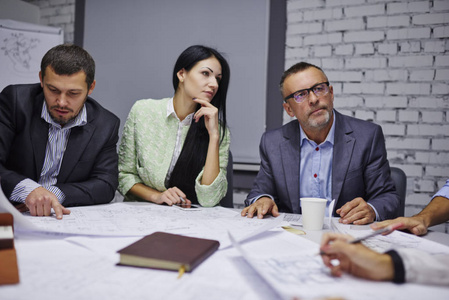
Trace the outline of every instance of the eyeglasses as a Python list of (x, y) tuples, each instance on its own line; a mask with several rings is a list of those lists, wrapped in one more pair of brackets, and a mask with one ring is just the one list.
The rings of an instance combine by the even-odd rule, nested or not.
[(291, 94), (284, 98), (285, 103), (288, 99), (293, 98), (294, 98), (295, 102), (300, 103), (301, 103), (307, 99), (311, 90), (318, 97), (326, 95), (329, 91), (329, 82), (322, 82), (324, 83), (319, 83), (311, 87), (311, 88), (299, 90)]

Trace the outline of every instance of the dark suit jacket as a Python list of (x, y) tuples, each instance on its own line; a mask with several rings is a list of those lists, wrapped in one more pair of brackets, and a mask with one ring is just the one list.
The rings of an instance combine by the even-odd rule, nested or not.
[[(400, 201), (393, 182), (390, 176), (390, 168), (387, 158), (383, 133), (380, 126), (369, 122), (342, 115), (334, 110), (336, 121), (332, 169), (332, 196), (336, 201), (333, 214), (335, 217), (335, 210), (357, 197), (361, 197), (375, 207), (381, 219), (390, 219), (398, 216)], [(249, 206), (249, 200), (262, 194), (268, 194), (272, 196), (281, 212), (300, 213), (300, 189), (299, 185), (300, 155), (300, 135), (299, 124), (296, 119), (278, 129), (266, 132), (262, 136), (260, 146), (261, 166), (253, 187), (245, 202)]]
[[(87, 125), (72, 128), (61, 166), (56, 185), (66, 195), (63, 206), (72, 206), (108, 203), (113, 199), (118, 183), (118, 158), (116, 146), (118, 139), (119, 119), (113, 114), (102, 107), (94, 100), (89, 97), (86, 102), (87, 116)], [(1, 186), (5, 195), (9, 198), (15, 186), (26, 177), (38, 182), (44, 162), (49, 126), (41, 117), (44, 95), (40, 84), (27, 84), (25, 85), (10, 85), (3, 90), (0, 95), (0, 170)]]

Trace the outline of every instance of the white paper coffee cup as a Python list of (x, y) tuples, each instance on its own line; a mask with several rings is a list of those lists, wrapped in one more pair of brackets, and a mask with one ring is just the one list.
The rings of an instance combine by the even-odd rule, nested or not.
[(322, 198), (300, 198), (301, 204), (302, 216), (302, 220), (303, 228), (307, 230), (321, 230), (323, 227), (323, 225), (327, 200)]

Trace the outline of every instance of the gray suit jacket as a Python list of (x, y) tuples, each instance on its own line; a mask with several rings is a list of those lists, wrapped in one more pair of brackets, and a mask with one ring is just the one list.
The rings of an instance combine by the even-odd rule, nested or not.
[[(62, 162), (56, 185), (66, 196), (63, 206), (71, 206), (107, 203), (113, 199), (118, 183), (118, 158), (116, 146), (118, 139), (119, 119), (113, 114), (102, 107), (89, 96), (86, 102), (87, 116), (87, 125), (72, 128)], [(41, 117), (44, 96), (40, 84), (29, 84), (25, 85), (12, 85), (5, 88), (0, 94), (0, 180), (3, 191), (8, 198), (17, 184), (25, 178), (29, 178), (37, 182), (44, 163), (49, 125)]]
[[(336, 122), (332, 169), (332, 196), (336, 201), (333, 213), (335, 217), (335, 210), (357, 197), (361, 197), (376, 208), (381, 220), (398, 217), (400, 201), (393, 182), (390, 176), (390, 169), (386, 153), (384, 138), (381, 127), (375, 124), (343, 115), (334, 110)], [(263, 194), (268, 194), (272, 196), (281, 212), (300, 213), (300, 198), (299, 176), (300, 164), (300, 135), (299, 124), (297, 120), (293, 120), (281, 128), (266, 132), (262, 136), (260, 146), (261, 166), (252, 189), (245, 202), (248, 206), (250, 199)]]

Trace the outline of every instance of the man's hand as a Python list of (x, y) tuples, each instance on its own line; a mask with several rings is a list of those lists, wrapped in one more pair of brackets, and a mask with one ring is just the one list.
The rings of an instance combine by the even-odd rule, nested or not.
[(358, 197), (345, 204), (340, 208), (336, 210), (336, 213), (340, 215), (341, 218), (339, 220), (340, 223), (348, 224), (352, 223), (356, 225), (361, 225), (371, 223), (376, 219), (376, 215), (372, 207), (362, 198)]
[(241, 213), (241, 216), (246, 216), (249, 218), (253, 218), (254, 214), (256, 214), (258, 219), (262, 219), (266, 214), (270, 214), (274, 216), (275, 217), (279, 216), (278, 208), (274, 201), (271, 198), (267, 197), (262, 197), (249, 206), (243, 209)]
[(30, 193), (26, 199), (25, 198), (25, 203), (29, 210), (32, 216), (50, 216), (52, 207), (55, 212), (57, 219), (62, 219), (63, 214), (70, 214), (70, 210), (61, 205), (55, 195), (46, 189), (42, 187), (38, 187)]
[[(366, 247), (362, 243), (350, 244), (347, 242), (353, 239), (351, 236), (332, 233), (325, 233), (322, 239), (320, 249), (322, 255), (323, 263), (330, 268), (332, 275), (337, 276), (341, 276), (343, 272), (359, 277), (377, 281), (386, 280), (392, 280), (394, 277), (394, 268), (392, 260), (390, 256), (386, 254), (380, 254)], [(335, 259), (339, 261), (338, 265), (333, 264), (331, 261)]]
[(397, 223), (402, 223), (403, 225), (397, 229), (402, 230), (407, 230), (416, 235), (423, 235), (427, 233), (427, 227), (425, 224), (424, 219), (418, 216), (415, 216), (411, 217), (400, 217), (392, 220), (388, 220), (372, 224), (371, 227), (374, 230), (376, 230), (384, 228), (392, 224)]

